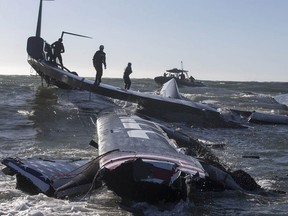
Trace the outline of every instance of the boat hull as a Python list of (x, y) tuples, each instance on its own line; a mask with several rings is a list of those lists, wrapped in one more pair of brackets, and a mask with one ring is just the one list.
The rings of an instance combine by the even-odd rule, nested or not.
[[(29, 59), (28, 62), (38, 73), (68, 85), (76, 89), (82, 89), (105, 96), (138, 104), (141, 109), (140, 112), (146, 115), (147, 114), (158, 115), (164, 119), (175, 121), (183, 121), (192, 123), (196, 126), (213, 127), (240, 127), (242, 126), (234, 122), (226, 121), (217, 110), (207, 105), (177, 98), (164, 97), (160, 95), (150, 94), (131, 90), (127, 90), (101, 83), (99, 86), (95, 85), (93, 81), (84, 78), (63, 70), (61, 68), (55, 67), (42, 60)], [(159, 109), (159, 107), (165, 107), (165, 109)]]
[(102, 113), (98, 116), (97, 123), (99, 154), (104, 156), (99, 160), (100, 169), (104, 171), (103, 176), (104, 181), (108, 187), (121, 197), (128, 197), (134, 200), (153, 202), (157, 202), (161, 200), (170, 201), (174, 201), (186, 197), (188, 193), (185, 179), (190, 178), (196, 178), (204, 180), (206, 176), (204, 169), (198, 160), (190, 156), (180, 153), (177, 149), (178, 147), (174, 141), (169, 139), (160, 127), (154, 123), (143, 119), (133, 115), (129, 115), (124, 109), (118, 109), (111, 112), (106, 112)]

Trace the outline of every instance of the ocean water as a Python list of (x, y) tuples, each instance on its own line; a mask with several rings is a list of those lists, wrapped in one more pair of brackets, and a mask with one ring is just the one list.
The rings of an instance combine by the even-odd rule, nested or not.
[[(180, 201), (180, 203), (152, 205), (145, 203), (126, 203), (105, 187), (95, 190), (89, 194), (80, 196), (70, 200), (62, 200), (49, 197), (42, 194), (30, 195), (16, 189), (16, 181), (15, 176), (6, 176), (0, 170), (0, 215), (117, 215), (288, 215), (288, 125), (271, 125), (249, 124), (247, 129), (217, 128), (198, 128), (188, 124), (158, 121), (164, 124), (182, 131), (199, 140), (205, 145), (222, 144), (223, 148), (211, 148), (211, 150), (227, 168), (233, 170), (242, 169), (251, 175), (261, 187), (267, 190), (260, 193), (238, 191), (206, 192), (194, 194), (192, 201)], [(101, 96), (83, 91), (70, 90), (42, 87), (40, 78), (36, 76), (0, 76), (0, 159), (7, 157), (32, 157), (45, 156), (57, 158), (92, 158), (97, 156), (97, 150), (88, 145), (91, 139), (97, 140), (95, 122), (100, 111), (116, 104), (132, 111), (136, 109), (135, 105), (126, 102), (114, 100)], [(274, 97), (288, 93), (288, 83), (233, 82), (205, 81), (206, 87), (198, 87), (194, 88), (184, 87), (178, 89), (186, 97), (193, 101), (207, 103), (222, 109), (235, 109), (245, 111), (258, 111), (277, 114), (288, 115), (288, 107), (275, 101)], [(153, 92), (159, 88), (152, 79), (137, 79), (132, 81), (131, 89), (146, 92)], [(103, 82), (117, 86), (123, 86), (123, 81), (119, 79), (104, 79)], [(243, 156), (259, 156), (259, 159), (251, 158), (243, 158)], [(287, 101), (288, 96), (284, 95), (281, 101)], [(0, 163), (0, 169), (5, 167)]]

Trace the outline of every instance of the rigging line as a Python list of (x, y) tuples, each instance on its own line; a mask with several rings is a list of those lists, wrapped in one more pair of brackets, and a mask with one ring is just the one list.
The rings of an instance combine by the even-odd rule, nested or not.
[(62, 31), (61, 38), (62, 39), (65, 33), (66, 34), (67, 34), (75, 36), (87, 38), (92, 39), (92, 37), (87, 36), (73, 33), (69, 32)]

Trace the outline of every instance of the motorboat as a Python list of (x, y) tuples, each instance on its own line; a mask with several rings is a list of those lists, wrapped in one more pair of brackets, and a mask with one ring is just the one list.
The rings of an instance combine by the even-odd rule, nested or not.
[(186, 70), (174, 68), (173, 69), (167, 70), (166, 71), (163, 75), (164, 76), (158, 76), (154, 78), (155, 82), (160, 85), (162, 85), (168, 81), (172, 79), (175, 79), (179, 87), (180, 86), (186, 86), (197, 87), (201, 87), (205, 86), (201, 81), (197, 81), (193, 76), (189, 76), (188, 71)]

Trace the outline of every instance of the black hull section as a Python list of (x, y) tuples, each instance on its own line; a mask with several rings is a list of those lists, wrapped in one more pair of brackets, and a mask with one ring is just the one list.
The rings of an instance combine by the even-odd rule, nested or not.
[(172, 202), (177, 201), (181, 199), (185, 200), (187, 197), (187, 192), (185, 183), (185, 179), (183, 177), (181, 182), (179, 181), (175, 184), (174, 188), (165, 184), (158, 184), (146, 182), (140, 182), (135, 181), (135, 177), (133, 176), (134, 170), (134, 163), (130, 162), (124, 164), (111, 172), (107, 171), (105, 174), (105, 182), (109, 189), (115, 192), (119, 196), (128, 199), (136, 201), (143, 201), (151, 203), (159, 203), (159, 201)]
[[(159, 107), (165, 107), (165, 111), (160, 115), (165, 119), (170, 119), (171, 121), (184, 122), (189, 122), (196, 126), (211, 127), (240, 127), (242, 126), (234, 122), (226, 121), (217, 110), (206, 105), (186, 100), (174, 98), (164, 97), (163, 96), (150, 94), (127, 90), (101, 83), (99, 86), (95, 85), (93, 81), (80, 77), (56, 67), (50, 65), (46, 62), (44, 60), (38, 61), (34, 59), (29, 59), (28, 62), (37, 72), (43, 76), (45, 76), (76, 89), (82, 89), (105, 96), (138, 104), (145, 113), (156, 113), (158, 116)], [(182, 114), (174, 116), (175, 113)]]

